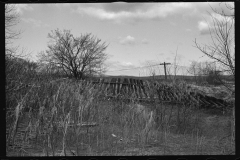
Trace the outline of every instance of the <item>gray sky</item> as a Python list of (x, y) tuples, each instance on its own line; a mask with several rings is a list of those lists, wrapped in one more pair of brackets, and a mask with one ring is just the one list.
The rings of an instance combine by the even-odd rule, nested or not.
[(45, 51), (49, 40), (46, 35), (59, 27), (60, 30), (67, 29), (71, 30), (72, 34), (76, 37), (86, 33), (91, 33), (110, 45), (105, 52), (110, 55), (106, 63), (109, 71), (105, 74), (112, 75), (120, 75), (147, 76), (154, 68), (158, 74), (163, 74), (163, 66), (158, 66), (150, 68), (130, 70), (114, 71), (118, 70), (145, 66), (151, 64), (157, 64), (165, 62), (173, 63), (177, 48), (178, 48), (177, 61), (179, 65), (188, 66), (192, 60), (199, 61), (205, 61), (208, 57), (201, 57), (204, 55), (197, 48), (193, 47), (195, 38), (201, 44), (209, 43), (211, 39), (208, 29), (208, 25), (212, 26), (210, 15), (215, 16), (210, 7), (217, 8), (226, 6), (224, 4), (204, 2), (194, 3), (129, 3), (117, 2), (119, 3), (75, 4), (21, 4), (17, 5), (17, 9), (20, 15), (20, 23), (15, 27), (23, 31), (19, 40), (14, 41), (14, 45), (18, 45), (26, 49), (27, 52), (31, 52), (31, 60), (37, 60), (36, 55), (41, 51)]

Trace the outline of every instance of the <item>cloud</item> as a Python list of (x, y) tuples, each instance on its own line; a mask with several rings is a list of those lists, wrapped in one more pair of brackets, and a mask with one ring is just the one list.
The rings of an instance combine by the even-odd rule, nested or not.
[(149, 41), (147, 39), (143, 39), (140, 41), (138, 41), (133, 37), (129, 35), (125, 37), (119, 37), (118, 40), (119, 38), (119, 43), (123, 45), (129, 45), (144, 44), (149, 44)]
[(109, 71), (127, 69), (136, 68), (137, 66), (132, 63), (133, 62), (121, 61), (122, 62), (118, 61), (109, 61), (108, 60), (107, 65), (109, 69)]
[(120, 44), (125, 45), (133, 45), (137, 42), (135, 42), (135, 38), (129, 35), (123, 38), (120, 37), (119, 40), (120, 38), (119, 42)]
[[(74, 12), (84, 15), (90, 16), (102, 20), (106, 20), (114, 22), (119, 24), (120, 23), (136, 24), (136, 22), (147, 20), (160, 20), (169, 18), (169, 16), (176, 15), (181, 16), (185, 20), (190, 17), (196, 17), (200, 18), (207, 14), (207, 12), (212, 13), (211, 7), (215, 9), (220, 10), (220, 8), (224, 8), (224, 6), (220, 6), (219, 2), (195, 2), (191, 3), (187, 2), (167, 3), (133, 3), (117, 2), (112, 3), (102, 3), (84, 4), (74, 5)], [(178, 25), (173, 22), (170, 22), (171, 25)]]
[(152, 6), (152, 4), (150, 3), (130, 3), (120, 2), (116, 2), (114, 3), (110, 3), (102, 4), (101, 7), (102, 8), (107, 11), (113, 12), (128, 11), (128, 12), (131, 11), (131, 12), (134, 11), (134, 12), (141, 9), (146, 9)]
[(113, 3), (104, 5), (104, 4), (95, 5), (89, 6), (78, 6), (77, 11), (78, 13), (83, 14), (84, 14), (95, 17), (102, 20), (111, 20), (120, 23), (127, 20), (131, 20), (135, 21), (138, 20), (149, 19), (164, 18), (172, 14), (175, 14), (182, 11), (186, 9), (191, 9), (192, 7), (192, 3), (139, 3), (141, 4), (135, 3), (125, 3), (121, 2), (121, 3), (117, 2), (119, 3)]
[(133, 67), (134, 65), (130, 62), (121, 62), (120, 65), (124, 67)]
[(225, 16), (225, 17), (219, 14), (213, 13), (210, 15), (215, 19), (221, 22), (229, 22), (233, 19), (230, 17)]
[(171, 24), (169, 25), (176, 26), (177, 24), (171, 21), (169, 23)]
[(201, 36), (202, 35), (210, 34), (209, 28), (209, 24), (205, 21), (199, 21), (198, 24), (198, 28), (200, 32)]
[(148, 44), (150, 42), (146, 39), (144, 39), (140, 42), (143, 44)]
[(219, 25), (223, 25), (225, 26), (227, 24), (232, 22), (232, 18), (230, 17), (225, 17), (219, 14), (213, 13), (212, 13), (205, 18), (207, 20), (202, 20), (198, 22), (198, 28), (200, 32), (201, 35), (211, 34), (209, 33), (216, 29), (216, 27), (223, 27)]
[(50, 25), (44, 23), (40, 20), (38, 20), (31, 18), (21, 18), (22, 20), (23, 21), (30, 24), (34, 25), (36, 27), (50, 27)]
[(24, 10), (29, 11), (33, 11), (33, 9), (30, 5), (26, 4), (17, 4), (15, 5), (16, 9), (16, 12), (20, 14), (24, 14), (23, 13)]
[(207, 22), (203, 21), (199, 21), (198, 24), (198, 28), (201, 32), (201, 30), (205, 30), (208, 29), (208, 25)]
[(46, 4), (49, 6), (58, 7), (56, 8), (61, 9), (66, 8), (71, 6), (71, 4), (69, 3), (55, 3), (51, 4)]

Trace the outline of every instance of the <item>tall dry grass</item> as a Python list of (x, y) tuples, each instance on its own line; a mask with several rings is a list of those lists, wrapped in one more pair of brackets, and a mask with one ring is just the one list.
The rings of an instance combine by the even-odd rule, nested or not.
[[(9, 92), (6, 99), (8, 104), (7, 117), (7, 151), (8, 155), (13, 155), (13, 153), (20, 155), (43, 155), (47, 156), (68, 155), (139, 155), (144, 154), (150, 146), (153, 150), (145, 154), (173, 154), (182, 153), (181, 148), (189, 148), (182, 152), (188, 154), (203, 154), (208, 153), (227, 154), (233, 152), (235, 141), (235, 115), (224, 117), (221, 121), (214, 118), (210, 120), (209, 115), (198, 109), (195, 103), (170, 104), (162, 103), (159, 99), (155, 99), (158, 92), (155, 84), (151, 81), (148, 85), (147, 91), (154, 102), (150, 103), (140, 103), (133, 94), (121, 96), (126, 97), (131, 101), (125, 101), (121, 99), (108, 97), (110, 91), (106, 90), (103, 86), (90, 83), (86, 81), (79, 81), (68, 79), (60, 79), (54, 80), (50, 77), (45, 81), (40, 81), (32, 80), (31, 85), (20, 91)], [(174, 88), (175, 94), (179, 96), (179, 100), (183, 100), (187, 97), (188, 87), (184, 82), (179, 84), (171, 84)], [(219, 136), (220, 129), (226, 129), (231, 128), (231, 136), (224, 138), (225, 131), (221, 131), (224, 136)], [(208, 131), (211, 127), (217, 130), (211, 135)], [(212, 149), (211, 153), (204, 150), (207, 144), (212, 144), (206, 148)], [(153, 152), (157, 145), (160, 150)]]

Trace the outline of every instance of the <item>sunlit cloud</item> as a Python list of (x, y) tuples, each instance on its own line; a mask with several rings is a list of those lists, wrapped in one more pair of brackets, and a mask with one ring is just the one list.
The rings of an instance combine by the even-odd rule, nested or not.
[(134, 45), (139, 44), (137, 45), (142, 44), (149, 44), (149, 41), (147, 39), (143, 39), (138, 41), (133, 37), (129, 35), (125, 37), (119, 37), (118, 40), (119, 38), (119, 43), (123, 45)]
[(205, 34), (209, 34), (210, 33), (209, 30), (209, 26), (207, 22), (203, 21), (199, 21), (198, 24), (198, 28), (200, 32), (200, 34), (204, 35)]
[(134, 67), (134, 65), (130, 62), (122, 62), (121, 61), (120, 66), (127, 67)]
[(135, 38), (129, 35), (123, 38), (120, 37), (119, 39), (119, 43), (123, 45), (131, 45), (135, 44)]
[(107, 7), (104, 5), (83, 6), (78, 6), (77, 11), (79, 13), (84, 14), (98, 18), (102, 20), (112, 20), (116, 22), (123, 22), (121, 21), (132, 19), (132, 20), (141, 19), (149, 19), (164, 18), (172, 14), (178, 13), (179, 12), (185, 9), (191, 9), (193, 4), (189, 3), (144, 3), (138, 4), (118, 3), (114, 4), (114, 2), (111, 6), (110, 3)]
[[(202, 20), (198, 22), (198, 28), (200, 32), (201, 35), (210, 34), (210, 32), (214, 30), (215, 27), (220, 27), (220, 25), (226, 25), (227, 23), (231, 23), (232, 19), (232, 17), (226, 17), (225, 15), (225, 17), (219, 14), (215, 13), (212, 13), (208, 15), (205, 19), (206, 20)], [(218, 23), (215, 22), (217, 21)]]

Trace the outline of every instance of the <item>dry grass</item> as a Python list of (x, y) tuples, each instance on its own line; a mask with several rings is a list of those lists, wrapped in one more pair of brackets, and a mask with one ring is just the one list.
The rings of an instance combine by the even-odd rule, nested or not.
[[(106, 91), (100, 86), (87, 83), (68, 80), (60, 80), (62, 81), (42, 82), (36, 82), (34, 85), (39, 87), (29, 87), (22, 91), (16, 92), (17, 97), (7, 96), (7, 103), (9, 104), (7, 114), (7, 130), (9, 130), (7, 137), (7, 156), (14, 156), (18, 155), (27, 156), (48, 156), (71, 155), (177, 155), (182, 154), (186, 155), (211, 154), (235, 154), (235, 124), (234, 113), (226, 115), (214, 115), (198, 109), (193, 106), (168, 105), (157, 102), (150, 104), (140, 104), (132, 99), (131, 103), (115, 99), (108, 100), (106, 96)], [(153, 94), (157, 91), (151, 84), (149, 89)]]

